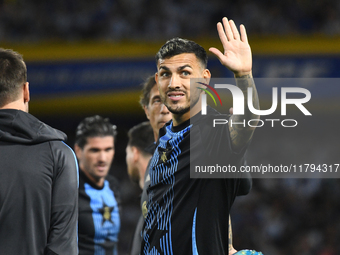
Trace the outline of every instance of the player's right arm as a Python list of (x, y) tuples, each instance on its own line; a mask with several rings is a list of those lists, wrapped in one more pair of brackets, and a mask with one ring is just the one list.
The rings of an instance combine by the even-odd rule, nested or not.
[[(252, 75), (252, 57), (250, 45), (249, 45), (245, 28), (242, 24), (240, 27), (240, 34), (234, 22), (223, 17), (222, 22), (217, 24), (217, 30), (224, 49), (223, 53), (215, 48), (208, 49), (217, 56), (221, 63), (223, 65), (233, 72), (236, 80), (236, 84), (242, 91), (245, 99), (248, 95), (248, 88), (251, 88), (253, 93), (252, 98), (253, 105), (255, 109), (259, 109), (259, 101), (254, 81)], [(256, 125), (255, 120), (252, 124), (252, 127), (244, 126), (241, 124), (236, 124), (232, 125), (232, 123), (246, 123), (251, 119), (257, 119), (260, 117), (254, 114), (246, 107), (244, 107), (245, 111), (245, 115), (232, 115), (229, 122), (229, 127), (233, 149), (237, 152), (244, 147), (250, 140), (253, 134)], [(245, 106), (246, 106), (247, 100), (245, 100)]]
[(231, 218), (229, 214), (228, 234), (228, 243), (229, 255), (231, 255), (237, 252), (233, 246), (232, 241), (232, 233)]

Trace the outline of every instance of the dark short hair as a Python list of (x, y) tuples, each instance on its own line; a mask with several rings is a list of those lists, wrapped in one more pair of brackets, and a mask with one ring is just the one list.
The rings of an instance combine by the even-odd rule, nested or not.
[(143, 86), (142, 90), (142, 94), (140, 97), (140, 104), (144, 109), (144, 106), (148, 106), (150, 99), (150, 95), (151, 91), (156, 84), (155, 77), (155, 75), (152, 75), (148, 77), (147, 78), (142, 85)]
[(153, 153), (147, 148), (154, 143), (154, 137), (153, 130), (151, 126), (149, 121), (145, 121), (131, 128), (128, 132), (128, 138), (129, 138), (128, 142), (128, 146), (134, 146), (138, 148), (144, 155), (150, 155)]
[(13, 50), (0, 48), (0, 107), (4, 106), (4, 105), (13, 101), (17, 100), (20, 90), (22, 86), (27, 80), (27, 71), (26, 66), (21, 55)]
[(108, 118), (104, 118), (98, 115), (88, 117), (81, 121), (78, 126), (76, 130), (75, 144), (77, 144), (82, 150), (87, 143), (87, 138), (92, 137), (99, 137), (112, 136), (114, 139), (117, 135), (116, 126), (111, 124), (109, 119)]
[(208, 57), (206, 52), (204, 48), (198, 44), (193, 41), (176, 37), (167, 41), (160, 49), (156, 55), (156, 64), (158, 64), (158, 60), (161, 59), (165, 59), (184, 53), (194, 53), (198, 60), (200, 61), (204, 68), (206, 68), (207, 67)]

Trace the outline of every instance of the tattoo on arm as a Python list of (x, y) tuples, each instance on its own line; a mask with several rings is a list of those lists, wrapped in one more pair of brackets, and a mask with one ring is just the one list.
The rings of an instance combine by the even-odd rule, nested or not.
[(229, 214), (229, 218), (228, 231), (228, 241), (229, 251), (233, 250), (232, 239), (232, 234), (231, 219)]
[[(252, 102), (255, 109), (260, 109), (259, 101), (257, 92), (253, 78), (251, 74), (247, 75), (239, 76), (235, 76), (236, 81), (236, 85), (241, 89), (245, 97), (244, 103), (245, 105), (244, 109), (245, 109), (244, 115), (232, 115), (231, 120), (229, 123), (229, 127), (231, 138), (232, 144), (235, 149), (241, 149), (251, 138), (255, 129), (254, 127), (248, 127), (248, 121), (252, 119), (259, 119), (259, 116), (249, 111), (247, 102), (248, 92), (248, 87), (252, 88)], [(252, 121), (252, 126), (256, 126), (258, 124)], [(241, 124), (234, 124), (239, 123)]]

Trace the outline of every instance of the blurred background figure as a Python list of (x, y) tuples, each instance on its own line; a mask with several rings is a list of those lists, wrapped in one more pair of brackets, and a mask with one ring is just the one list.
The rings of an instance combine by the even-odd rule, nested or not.
[(96, 116), (88, 117), (81, 121), (77, 128), (76, 133), (75, 150), (79, 163), (79, 220), (78, 224), (79, 232), (78, 236), (79, 254), (82, 255), (117, 254), (118, 250), (118, 237), (120, 229), (119, 190), (118, 181), (113, 177), (108, 174), (115, 152), (115, 145), (116, 127), (109, 122), (109, 119), (105, 119), (97, 115)]
[(21, 55), (13, 51), (0, 48), (0, 186), (0, 253), (9, 255), (22, 254), (77, 254), (77, 183), (77, 163), (73, 152), (65, 143), (66, 135), (60, 131), (52, 128), (28, 113), (28, 104), (30, 100), (30, 94), (26, 66)]
[(154, 141), (153, 130), (151, 126), (149, 121), (145, 121), (135, 126), (129, 130), (128, 135), (128, 144), (126, 148), (126, 160), (128, 173), (132, 181), (138, 184), (142, 190), (144, 186), (144, 180), (145, 172), (147, 168), (148, 164), (153, 152), (153, 147)]
[[(132, 181), (137, 182), (143, 191), (145, 180), (148, 184), (149, 181), (145, 175), (152, 155), (154, 147), (154, 139), (153, 130), (151, 126), (149, 121), (145, 121), (131, 128), (128, 133), (128, 144), (126, 148), (126, 161), (127, 165), (128, 173)], [(141, 234), (142, 228), (147, 211), (145, 202), (146, 198), (144, 198), (142, 193), (141, 206), (142, 214), (139, 218), (132, 243), (131, 254), (139, 254), (141, 247)]]
[(146, 116), (149, 120), (154, 134), (154, 141), (156, 142), (158, 138), (159, 130), (163, 127), (165, 123), (171, 120), (171, 114), (166, 106), (162, 102), (159, 93), (157, 85), (155, 79), (155, 75), (150, 75), (145, 81), (143, 85), (142, 96), (141, 94), (140, 103), (144, 111)]

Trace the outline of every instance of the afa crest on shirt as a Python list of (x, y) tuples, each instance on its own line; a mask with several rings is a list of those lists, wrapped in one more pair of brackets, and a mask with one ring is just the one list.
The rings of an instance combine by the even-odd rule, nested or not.
[(142, 205), (142, 213), (144, 218), (146, 218), (147, 213), (148, 211), (147, 207), (147, 203), (145, 200)]
[(167, 161), (166, 151), (164, 151), (161, 157), (161, 159), (163, 162), (163, 163)]
[(172, 151), (173, 150), (169, 149), (158, 148), (159, 154), (159, 163), (166, 163), (170, 158), (171, 160), (171, 155)]
[(112, 222), (110, 223), (114, 224), (113, 223), (112, 219), (111, 214), (114, 209), (114, 207), (112, 206), (110, 207), (106, 205), (104, 201), (103, 202), (103, 207), (99, 209), (99, 211), (102, 215), (103, 218), (102, 223), (103, 226), (106, 221)]

